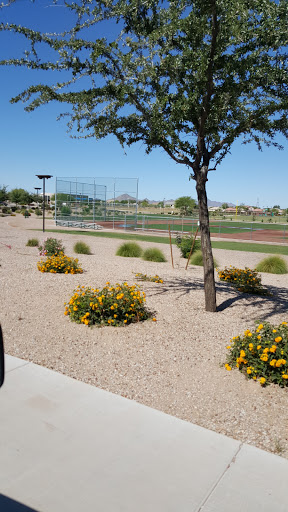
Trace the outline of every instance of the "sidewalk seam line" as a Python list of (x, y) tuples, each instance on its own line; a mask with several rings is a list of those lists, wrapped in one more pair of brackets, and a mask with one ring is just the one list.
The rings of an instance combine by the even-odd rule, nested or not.
[(23, 367), (24, 366), (31, 364), (31, 363), (32, 362), (29, 361), (25, 362), (25, 363), (18, 366), (14, 368), (8, 369), (10, 370), (6, 369), (8, 370), (5, 369), (5, 375), (7, 372), (7, 374), (16, 370)]
[(231, 466), (231, 465), (235, 463), (238, 455), (244, 444), (245, 443), (240, 443), (240, 444), (232, 458), (222, 473), (216, 481), (206, 496), (203, 500), (196, 512), (201, 512), (201, 511), (216, 488), (225, 475)]

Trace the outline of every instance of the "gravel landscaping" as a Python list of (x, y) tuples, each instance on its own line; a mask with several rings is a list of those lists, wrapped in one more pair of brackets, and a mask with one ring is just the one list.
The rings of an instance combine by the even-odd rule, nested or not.
[[(84, 273), (73, 275), (41, 273), (36, 268), (40, 258), (37, 247), (26, 247), (27, 239), (37, 237), (41, 243), (45, 239), (41, 231), (29, 231), (34, 228), (42, 229), (42, 219), (17, 217), (0, 217), (0, 245), (1, 319), (6, 353), (38, 364), (199, 425), (288, 458), (288, 390), (271, 385), (263, 389), (258, 382), (248, 380), (237, 370), (227, 372), (223, 365), (230, 338), (243, 333), (248, 328), (253, 329), (255, 322), (267, 320), (275, 325), (288, 320), (288, 275), (262, 274), (262, 283), (274, 293), (272, 297), (251, 296), (239, 293), (217, 279), (217, 313), (207, 313), (204, 309), (203, 268), (191, 266), (185, 271), (186, 260), (181, 259), (179, 250), (174, 246), (173, 250), (175, 269), (171, 267), (169, 245), (139, 242), (142, 248), (159, 247), (163, 252), (168, 262), (155, 263), (135, 258), (124, 258), (114, 255), (122, 240), (70, 235), (65, 233), (45, 234), (62, 240), (68, 256), (79, 257)], [(89, 327), (73, 323), (64, 313), (64, 303), (69, 300), (78, 284), (102, 288), (108, 280), (112, 284), (124, 282), (134, 283), (136, 272), (152, 275), (159, 274), (164, 284), (147, 282), (139, 283), (147, 295), (147, 307), (156, 313), (157, 323), (151, 320), (123, 327)], [(215, 249), (214, 254), (221, 268), (228, 265), (253, 267), (267, 255)], [(90, 246), (92, 255), (77, 255), (72, 251), (76, 241), (83, 241)], [(46, 220), (46, 228), (54, 227), (54, 220)]]

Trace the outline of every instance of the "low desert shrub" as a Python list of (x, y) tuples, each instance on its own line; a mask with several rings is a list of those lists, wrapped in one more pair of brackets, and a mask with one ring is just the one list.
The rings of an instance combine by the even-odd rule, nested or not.
[(259, 295), (270, 295), (269, 291), (264, 288), (261, 282), (261, 278), (256, 271), (249, 268), (245, 267), (245, 269), (239, 269), (235, 267), (231, 266), (229, 267), (225, 267), (224, 270), (217, 270), (220, 280), (227, 282), (234, 286), (237, 290), (242, 292), (247, 293)]
[(38, 247), (39, 245), (39, 240), (36, 238), (31, 238), (33, 239), (29, 239), (26, 244), (26, 246), (31, 247)]
[(58, 240), (55, 238), (51, 238), (51, 237), (46, 239), (43, 243), (43, 245), (39, 246), (39, 251), (42, 256), (58, 255), (65, 252), (65, 248), (63, 247), (62, 240)]
[(74, 246), (74, 252), (77, 254), (83, 254), (90, 255), (91, 253), (90, 247), (85, 243), (80, 241), (81, 242), (76, 242)]
[(160, 262), (165, 262), (167, 261), (163, 253), (160, 249), (156, 248), (148, 248), (143, 252), (143, 256), (142, 256), (145, 261)]
[(71, 258), (67, 256), (61, 251), (58, 255), (54, 254), (49, 256), (44, 260), (38, 261), (37, 266), (38, 270), (42, 272), (58, 273), (73, 274), (80, 273), (84, 273), (77, 259)]
[(288, 326), (287, 322), (283, 322), (276, 328), (268, 322), (264, 322), (260, 324), (251, 332), (248, 328), (242, 336), (237, 336), (231, 339), (227, 348), (229, 351), (225, 368), (229, 371), (233, 368), (237, 368), (249, 378), (254, 380), (258, 380), (262, 386), (271, 383), (277, 384), (282, 387), (288, 386)]
[(142, 281), (148, 281), (158, 283), (163, 283), (163, 279), (161, 278), (157, 275), (153, 276), (149, 276), (145, 274), (141, 273), (136, 273), (135, 276), (137, 280)]
[(34, 212), (36, 216), (42, 216), (42, 210), (41, 210), (38, 208), (36, 208)]
[(128, 257), (140, 257), (142, 254), (142, 250), (140, 246), (137, 243), (133, 242), (122, 243), (121, 245), (117, 250), (116, 254), (117, 256)]
[(266, 258), (259, 262), (257, 266), (255, 268), (256, 271), (260, 272), (276, 274), (284, 274), (288, 273), (288, 268), (286, 263), (284, 259), (278, 256), (271, 256)]
[[(199, 266), (203, 266), (203, 259), (202, 252), (203, 251), (199, 250), (194, 253), (194, 250), (190, 259), (190, 264)], [(218, 264), (215, 258), (213, 258), (214, 266), (214, 268), (218, 266)]]
[[(182, 257), (187, 258), (189, 256), (194, 239), (194, 237), (192, 236), (182, 236), (178, 234), (176, 236), (176, 244), (177, 246), (180, 250)], [(197, 251), (201, 249), (201, 244), (200, 240), (195, 240), (195, 241), (192, 254)]]
[(120, 326), (145, 320), (152, 316), (151, 312), (146, 308), (145, 301), (145, 293), (140, 290), (137, 284), (130, 286), (125, 282), (121, 284), (111, 285), (108, 281), (105, 287), (101, 290), (88, 287), (80, 286), (75, 290), (69, 302), (65, 304), (65, 315), (69, 315), (72, 321), (89, 325), (97, 325), (102, 326), (107, 325), (116, 326)]

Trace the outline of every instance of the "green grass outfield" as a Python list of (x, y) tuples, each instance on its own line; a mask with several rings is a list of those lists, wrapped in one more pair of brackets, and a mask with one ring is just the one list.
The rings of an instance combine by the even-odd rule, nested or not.
[[(268, 224), (252, 222), (236, 222), (224, 220), (214, 221), (216, 220), (210, 220), (210, 233), (225, 233), (229, 234), (246, 232), (250, 236), (251, 231), (265, 230), (284, 231), (288, 232), (288, 224), (284, 225), (274, 224)], [(167, 221), (160, 224), (153, 223), (153, 219), (146, 219), (145, 225), (145, 229), (157, 230), (167, 230), (170, 223), (171, 231), (176, 232), (184, 230), (186, 232), (195, 231), (197, 224), (196, 220), (187, 221), (183, 223), (177, 219), (167, 219)], [(138, 223), (139, 228), (143, 227), (140, 219)]]
[[(104, 232), (97, 232), (74, 230), (48, 229), (44, 232), (71, 234), (81, 236), (90, 236), (106, 238), (112, 238), (122, 240), (127, 240), (142, 241), (156, 243), (169, 244), (169, 237), (146, 235)], [(288, 255), (288, 243), (286, 246), (255, 243), (250, 243), (222, 241), (212, 241), (212, 248), (231, 250), (249, 252), (255, 252), (271, 254), (277, 254)], [(172, 243), (176, 245), (176, 240), (172, 238)], [(42, 231), (40, 230), (32, 230), (35, 231)]]

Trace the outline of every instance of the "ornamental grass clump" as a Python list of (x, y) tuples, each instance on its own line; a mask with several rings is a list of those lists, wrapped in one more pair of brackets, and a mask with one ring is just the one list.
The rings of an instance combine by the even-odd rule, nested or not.
[(108, 281), (102, 290), (89, 287), (79, 286), (74, 292), (69, 302), (65, 304), (65, 315), (69, 315), (72, 321), (86, 325), (111, 326), (121, 326), (136, 322), (144, 321), (153, 315), (146, 307), (145, 302), (145, 293), (139, 289), (138, 285), (135, 284), (131, 286), (125, 282), (121, 284), (111, 285)]
[(91, 251), (89, 246), (85, 243), (80, 241), (81, 242), (76, 242), (73, 249), (76, 254), (82, 254), (91, 255)]
[(143, 260), (147, 261), (158, 262), (165, 262), (167, 261), (163, 253), (160, 249), (156, 248), (149, 248), (145, 250), (143, 254)]
[(36, 238), (31, 238), (33, 239), (29, 239), (26, 244), (26, 246), (31, 247), (38, 247), (39, 245), (39, 240)]
[(37, 263), (37, 267), (39, 271), (44, 272), (56, 273), (73, 274), (83, 273), (83, 270), (80, 265), (77, 258), (76, 259), (66, 256), (63, 252), (59, 253), (61, 254), (48, 256), (45, 260), (42, 260)]
[(263, 287), (261, 283), (261, 276), (258, 275), (257, 271), (249, 268), (245, 267), (245, 269), (239, 269), (235, 267), (229, 266), (231, 267), (225, 267), (224, 270), (217, 270), (220, 280), (227, 282), (234, 286), (239, 291), (246, 293), (254, 294), (259, 295), (271, 295), (268, 290)]
[(265, 273), (280, 274), (284, 274), (288, 273), (288, 268), (286, 263), (284, 259), (278, 256), (271, 256), (266, 258), (259, 262), (255, 269), (256, 271)]
[(273, 383), (283, 387), (288, 385), (288, 322), (282, 322), (277, 328), (268, 322), (262, 322), (253, 332), (248, 329), (244, 332), (244, 336), (237, 336), (231, 339), (227, 348), (229, 352), (225, 366), (226, 370), (230, 371), (233, 368), (237, 368), (249, 378), (255, 380), (259, 381), (262, 386)]
[[(201, 250), (197, 250), (195, 253), (193, 252), (191, 257), (190, 260), (190, 264), (192, 265), (199, 266), (203, 266), (203, 257), (202, 252)], [(218, 266), (218, 264), (215, 258), (213, 258), (214, 268)]]
[(62, 240), (58, 240), (55, 238), (50, 238), (52, 237), (48, 238), (44, 241), (42, 246), (39, 246), (39, 251), (41, 256), (60, 255), (58, 254), (63, 253), (65, 252), (65, 248), (63, 247)]
[(146, 274), (140, 273), (136, 273), (135, 276), (137, 280), (144, 281), (148, 281), (158, 283), (163, 283), (163, 279), (158, 276), (159, 275), (150, 276)]
[(133, 242), (126, 242), (128, 243), (123, 243), (117, 250), (116, 254), (117, 256), (128, 257), (140, 257), (142, 254), (142, 250), (140, 246), (137, 243)]

